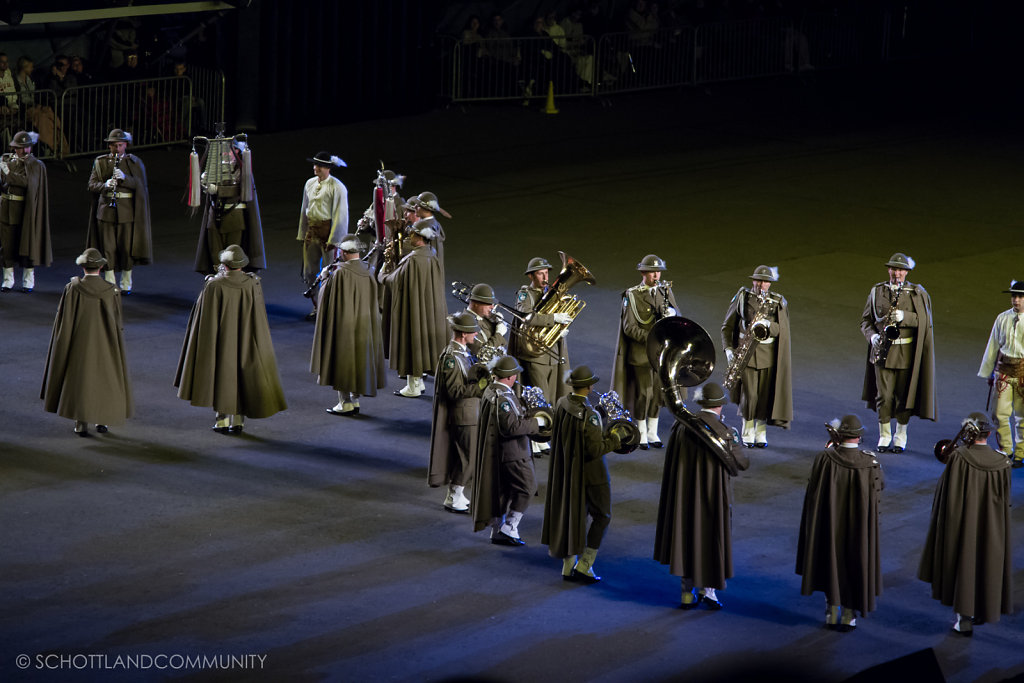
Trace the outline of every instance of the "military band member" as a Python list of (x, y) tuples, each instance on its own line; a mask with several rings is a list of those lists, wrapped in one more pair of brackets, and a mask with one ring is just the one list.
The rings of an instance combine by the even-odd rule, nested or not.
[(104, 280), (99, 274), (106, 261), (96, 248), (88, 248), (75, 260), (83, 269), (83, 276), (73, 278), (64, 289), (58, 306), (49, 347), (41, 394), (45, 410), (75, 421), (74, 432), (83, 437), (89, 436), (88, 423), (95, 424), (97, 433), (106, 433), (109, 425), (120, 425), (133, 414), (132, 388), (126, 360), (120, 294), (116, 286)]
[(734, 364), (734, 353), (750, 332), (750, 325), (757, 318), (762, 318), (768, 322), (767, 338), (762, 341), (753, 341), (753, 350), (738, 383), (732, 388), (731, 401), (738, 404), (738, 412), (743, 418), (742, 440), (745, 446), (764, 448), (767, 444), (767, 424), (787, 429), (792, 419), (791, 351), (788, 306), (786, 299), (775, 293), (769, 293), (772, 284), (778, 280), (778, 268), (761, 265), (756, 268), (751, 276), (751, 286), (741, 288), (731, 300), (722, 328), (722, 342), (728, 365)]
[(319, 384), (333, 387), (338, 393), (338, 404), (326, 411), (334, 415), (357, 415), (360, 411), (360, 396), (376, 396), (378, 390), (387, 385), (377, 292), (378, 286), (373, 274), (359, 256), (365, 245), (354, 235), (346, 235), (341, 241), (342, 261), (328, 267), (332, 271), (321, 288), (310, 369), (316, 375)]
[[(522, 384), (540, 388), (548, 402), (553, 405), (569, 392), (562, 369), (568, 367), (568, 355), (565, 334), (567, 327), (548, 353), (528, 347), (519, 341), (519, 335), (529, 328), (548, 328), (554, 325), (568, 325), (574, 319), (566, 312), (547, 313), (537, 312), (536, 307), (548, 289), (551, 264), (541, 256), (530, 260), (524, 273), (529, 279), (529, 284), (523, 285), (517, 293), (515, 305), (518, 312), (523, 315), (522, 322), (517, 322), (518, 330), (510, 339), (510, 353), (516, 357), (523, 367)], [(546, 444), (531, 441), (531, 448), (535, 454), (551, 452)]]
[(881, 467), (872, 453), (860, 450), (860, 441), (865, 430), (856, 415), (847, 415), (831, 424), (836, 436), (814, 460), (806, 489), (797, 548), (796, 573), (802, 576), (801, 594), (808, 595), (820, 590), (826, 597), (826, 627), (846, 632), (856, 628), (857, 611), (863, 615), (875, 609), (876, 598), (882, 591), (879, 545), (879, 500), (885, 483)]
[[(473, 315), (480, 329), (474, 341), (469, 347), (472, 354), (479, 358), (482, 354), (486, 360), (496, 360), (507, 352), (508, 342), (506, 338), (508, 334), (508, 327), (501, 313), (496, 310), (497, 299), (491, 286), (485, 283), (478, 283), (472, 288), (467, 305), (466, 311)], [(496, 350), (504, 349), (499, 355), (495, 356)]]
[(125, 151), (132, 140), (131, 134), (119, 129), (112, 129), (105, 141), (110, 149), (110, 154), (95, 157), (87, 188), (95, 195), (87, 235), (87, 245), (98, 249), (107, 260), (105, 279), (116, 285), (115, 271), (121, 271), (119, 284), (123, 295), (131, 294), (133, 284), (132, 273), (134, 265), (148, 265), (152, 260), (151, 222), (147, 180), (144, 165), (138, 157)]
[[(331, 168), (348, 166), (342, 159), (322, 149), (306, 161), (312, 163), (314, 176), (306, 181), (304, 187), (297, 236), (297, 240), (303, 243), (301, 276), (307, 288), (313, 285), (322, 268), (334, 262), (337, 256), (337, 247), (343, 236), (348, 233), (348, 201), (346, 186), (331, 174)], [(307, 318), (314, 319), (315, 309)]]
[(474, 532), (491, 527), (491, 543), (516, 547), (525, 545), (519, 533), (518, 526), (537, 489), (535, 472), (528, 437), (539, 433), (548, 420), (543, 416), (528, 418), (525, 409), (513, 388), (522, 369), (513, 357), (507, 355), (499, 358), (492, 371), (494, 379), (484, 391), (481, 400), (475, 468), (476, 484), (472, 504)]
[(444, 272), (444, 244), (446, 237), (444, 229), (436, 219), (435, 214), (440, 214), (446, 218), (452, 218), (450, 214), (440, 206), (437, 196), (431, 192), (421, 192), (417, 197), (414, 207), (417, 223), (425, 221), (431, 228), (436, 235), (431, 240), (431, 245)]
[(473, 466), (476, 455), (480, 400), (483, 390), (480, 373), (468, 349), (479, 331), (477, 321), (471, 313), (464, 312), (454, 316), (451, 321), (453, 337), (440, 356), (435, 375), (436, 387), (434, 397), (428, 477), (428, 485), (432, 487), (448, 486), (443, 508), (450, 512), (466, 514), (470, 512), (470, 500), (465, 494), (465, 488), (471, 484), (473, 477)]
[(641, 283), (622, 292), (621, 321), (616, 350), (612, 387), (621, 397), (624, 405), (631, 413), (640, 431), (640, 448), (646, 451), (649, 447), (662, 448), (662, 442), (658, 433), (659, 414), (662, 402), (657, 369), (652, 367), (647, 355), (646, 345), (648, 334), (658, 319), (678, 315), (678, 309), (670, 283), (661, 283), (661, 274), (667, 268), (663, 259), (650, 253), (636, 266), (642, 277)]
[(933, 598), (954, 609), (953, 632), (971, 637), (974, 625), (999, 621), (1001, 614), (1013, 614), (1011, 525), (1010, 512), (1010, 464), (1006, 457), (988, 446), (987, 439), (993, 427), (984, 414), (975, 412), (967, 417), (978, 426), (978, 435), (972, 442), (954, 449), (946, 457), (944, 470), (937, 484), (932, 506), (930, 524), (918, 571), (918, 578), (931, 584)]
[[(905, 277), (915, 266), (914, 260), (902, 253), (895, 253), (886, 263), (890, 278), (873, 286), (868, 296), (862, 319), (861, 330), (869, 346), (862, 400), (878, 413), (879, 429), (878, 451), (900, 453), (907, 447), (909, 421), (912, 416), (935, 421), (937, 411), (931, 297), (921, 285), (907, 282)], [(884, 361), (875, 358), (878, 350), (885, 347), (887, 330), (899, 336), (892, 340)], [(890, 424), (893, 418), (898, 422), (894, 433)]]
[(380, 272), (377, 279), (387, 287), (386, 299), (389, 303), (389, 366), (406, 380), (406, 386), (394, 394), (411, 398), (420, 396), (426, 387), (422, 376), (433, 371), (437, 359), (447, 345), (448, 335), (443, 277), (440, 265), (428, 244), (435, 234), (428, 224), (414, 228), (410, 237), (411, 251), (404, 256), (391, 273)]
[(733, 576), (731, 547), (732, 497), (732, 476), (750, 465), (743, 448), (734, 437), (734, 433), (721, 419), (722, 408), (728, 401), (721, 386), (709, 381), (695, 393), (695, 400), (702, 408), (699, 418), (718, 439), (727, 445), (728, 453), (719, 453), (680, 420), (674, 422), (666, 452), (656, 530), (654, 560), (669, 565), (671, 574), (681, 577), (681, 607), (690, 610), (701, 604), (714, 611), (723, 608), (716, 591), (726, 588), (726, 580)]
[[(596, 556), (611, 519), (610, 479), (603, 455), (620, 447), (621, 439), (614, 431), (605, 436), (600, 417), (590, 404), (588, 397), (599, 380), (588, 367), (581, 365), (573, 370), (568, 378), (573, 392), (559, 399), (555, 407), (551, 454), (541, 542), (549, 546), (549, 555), (563, 560), (561, 572), (563, 580), (591, 584), (602, 580), (592, 571)], [(592, 520), (587, 529), (588, 514)]]
[[(381, 170), (373, 183), (373, 200), (357, 223), (356, 233), (360, 241), (364, 245), (363, 258), (368, 258), (368, 264), (375, 274), (383, 265), (385, 247), (392, 242), (394, 230), (404, 228), (403, 207), (405, 201), (398, 192), (406, 178), (390, 170)], [(380, 183), (384, 184), (381, 209), (384, 225), (377, 226), (377, 190)], [(378, 245), (379, 235), (383, 235), (383, 241)]]
[(1013, 458), (1013, 468), (1024, 467), (1024, 433), (1021, 426), (1024, 415), (1024, 318), (1024, 281), (1014, 280), (1003, 293), (1011, 293), (1011, 308), (999, 314), (995, 319), (978, 375), (988, 380), (990, 387), (995, 387), (996, 396), (992, 416), (997, 429), (996, 439), (998, 449)]
[(234, 136), (222, 155), (220, 148), (207, 150), (207, 155), (218, 152), (218, 159), (210, 161), (219, 165), (220, 182), (216, 182), (204, 171), (196, 181), (198, 185), (196, 199), (203, 204), (203, 212), (194, 265), (195, 272), (210, 274), (215, 273), (219, 265), (219, 254), (228, 246), (234, 244), (240, 246), (250, 259), (245, 269), (248, 273), (266, 269), (266, 262), (259, 206), (251, 165), (251, 154), (245, 133)]
[(33, 155), (32, 148), (40, 136), (33, 132), (18, 131), (11, 140), (12, 154), (0, 161), (0, 246), (3, 275), (1, 290), (5, 292), (12, 291), (15, 282), (14, 268), (20, 266), (22, 270), (21, 292), (31, 293), (35, 285), (34, 270), (36, 266), (50, 266), (52, 261), (52, 248), (49, 222), (48, 179), (45, 164)]
[(245, 417), (264, 418), (287, 409), (278, 372), (260, 279), (254, 274), (242, 272), (249, 259), (239, 245), (231, 245), (218, 255), (225, 271), (208, 277), (191, 311), (174, 382), (179, 397), (195, 406), (212, 407), (215, 413), (214, 432), (237, 434), (243, 431)]

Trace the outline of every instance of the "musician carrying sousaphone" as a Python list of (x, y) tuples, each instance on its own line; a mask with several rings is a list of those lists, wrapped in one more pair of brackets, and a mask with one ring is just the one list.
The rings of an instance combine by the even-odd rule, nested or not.
[(121, 129), (112, 129), (106, 139), (110, 152), (95, 158), (87, 187), (94, 196), (87, 234), (87, 246), (97, 248), (107, 261), (104, 277), (113, 284), (119, 284), (115, 279), (115, 271), (121, 271), (120, 286), (122, 297), (132, 292), (132, 270), (135, 265), (148, 265), (152, 260), (151, 217), (145, 168), (140, 158), (126, 151), (132, 140), (131, 134)]

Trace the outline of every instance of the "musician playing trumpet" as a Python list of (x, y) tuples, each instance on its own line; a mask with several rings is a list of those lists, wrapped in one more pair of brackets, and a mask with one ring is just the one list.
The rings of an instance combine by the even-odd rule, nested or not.
[(120, 129), (112, 129), (106, 139), (110, 152), (95, 159), (87, 187), (94, 196), (87, 236), (87, 246), (97, 248), (107, 260), (104, 276), (107, 281), (116, 284), (115, 271), (120, 271), (120, 287), (122, 295), (126, 296), (131, 293), (133, 284), (132, 273), (134, 265), (148, 265), (152, 260), (152, 239), (148, 187), (144, 165), (138, 157), (127, 152), (127, 145), (132, 142), (132, 134)]
[(648, 332), (660, 318), (678, 316), (678, 309), (670, 283), (662, 283), (661, 276), (666, 269), (665, 261), (654, 254), (647, 254), (636, 267), (642, 278), (641, 283), (623, 291), (620, 328), (616, 351), (612, 387), (622, 398), (625, 406), (633, 416), (640, 432), (640, 449), (662, 448), (663, 444), (658, 433), (659, 414), (662, 402), (657, 372), (648, 359), (646, 347)]
[[(791, 350), (788, 305), (785, 298), (769, 291), (773, 283), (778, 281), (778, 268), (759, 265), (751, 275), (751, 286), (740, 288), (730, 302), (721, 330), (723, 346), (728, 364), (726, 390), (732, 383), (730, 399), (738, 405), (738, 412), (743, 418), (742, 440), (745, 447), (767, 447), (766, 429), (769, 424), (787, 429), (792, 419)], [(739, 367), (745, 360), (736, 357), (737, 350), (747, 351), (745, 365)], [(733, 384), (730, 380), (734, 375), (737, 381)]]
[[(896, 252), (886, 263), (890, 279), (873, 286), (868, 296), (862, 319), (861, 330), (869, 345), (862, 399), (878, 413), (879, 427), (878, 451), (900, 453), (906, 449), (908, 438), (908, 424), (911, 416), (935, 421), (937, 413), (931, 299), (922, 285), (907, 282), (906, 277), (916, 264), (907, 254)], [(890, 425), (893, 418), (897, 421), (895, 433)]]

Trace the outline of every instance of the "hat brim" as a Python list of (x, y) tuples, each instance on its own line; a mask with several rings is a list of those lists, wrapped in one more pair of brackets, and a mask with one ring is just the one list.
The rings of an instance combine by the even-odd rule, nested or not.
[(600, 378), (596, 376), (591, 377), (583, 380), (574, 381), (570, 378), (567, 382), (574, 388), (580, 388), (593, 385), (600, 381)]

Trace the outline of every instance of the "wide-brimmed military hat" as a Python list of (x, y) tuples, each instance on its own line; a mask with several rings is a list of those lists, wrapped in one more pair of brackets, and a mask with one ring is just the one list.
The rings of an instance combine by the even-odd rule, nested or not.
[(901, 252), (897, 252), (892, 255), (885, 265), (888, 267), (896, 268), (910, 271), (913, 270), (916, 264), (914, 259)]
[(18, 131), (12, 138), (9, 144), (10, 147), (15, 148), (21, 148), (30, 147), (34, 145), (38, 142), (39, 136), (37, 132), (22, 131)]
[(427, 191), (421, 193), (417, 196), (419, 207), (435, 213), (440, 213), (447, 218), (451, 218), (451, 215), (439, 205), (439, 201), (434, 193)]
[(132, 135), (128, 132), (121, 129), (115, 129), (112, 129), (105, 140), (106, 143), (114, 143), (119, 142), (132, 143)]
[(1024, 281), (1012, 280), (1009, 286), (1009, 290), (1003, 290), (1003, 293), (1020, 294), (1024, 295)]
[(708, 382), (697, 390), (694, 395), (694, 400), (703, 407), (713, 407), (725, 405), (728, 400), (721, 386), (714, 382)]
[(636, 269), (641, 272), (662, 271), (666, 270), (665, 261), (656, 255), (654, 254), (647, 254), (637, 265)]
[(506, 378), (520, 373), (524, 370), (513, 356), (505, 355), (500, 358), (496, 363), (492, 371), (494, 375), (500, 378)]
[(80, 256), (76, 258), (76, 264), (90, 269), (96, 268), (100, 268), (108, 262), (97, 249), (91, 247), (86, 249)]
[(862, 424), (861, 420), (855, 415), (846, 415), (840, 420), (834, 420), (830, 423), (840, 437), (845, 438), (851, 438), (863, 435), (866, 431)]
[(404, 211), (415, 211), (419, 205), (418, 197), (412, 197), (404, 202), (400, 208)]
[(480, 328), (476, 318), (472, 313), (467, 312), (464, 312), (454, 315), (450, 319), (450, 324), (453, 330), (466, 333), (475, 332), (479, 332)]
[(249, 263), (249, 258), (239, 245), (230, 245), (220, 252), (219, 257), (219, 262), (233, 269), (238, 269), (243, 267)]
[(389, 185), (400, 187), (404, 184), (405, 176), (398, 174), (390, 170), (383, 170), (381, 173)]
[(495, 297), (493, 288), (489, 285), (485, 283), (478, 283), (473, 287), (468, 300), (489, 304), (496, 304), (499, 300)]
[(777, 282), (779, 277), (777, 267), (763, 265), (759, 265), (753, 272), (751, 276), (752, 280), (771, 282)]
[(545, 269), (550, 270), (552, 267), (548, 261), (542, 257), (534, 257), (529, 262), (527, 268), (524, 272), (524, 276), (534, 272)]
[(360, 252), (365, 247), (357, 235), (352, 233), (344, 235), (341, 242), (338, 246), (343, 252), (352, 253)]
[(599, 377), (594, 376), (591, 370), (588, 366), (582, 365), (577, 367), (570, 373), (567, 382), (574, 388), (580, 388), (592, 385), (599, 381)]
[(994, 427), (989, 418), (986, 414), (979, 412), (971, 412), (968, 417), (967, 420), (974, 422), (978, 429), (983, 434), (988, 434), (993, 431)]
[(428, 240), (432, 240), (436, 238), (438, 234), (434, 228), (435, 222), (429, 218), (417, 220), (411, 227), (411, 231), (423, 237)]
[(340, 158), (331, 154), (328, 150), (320, 150), (311, 158), (307, 158), (306, 161), (322, 166), (326, 166), (347, 167), (347, 164)]

